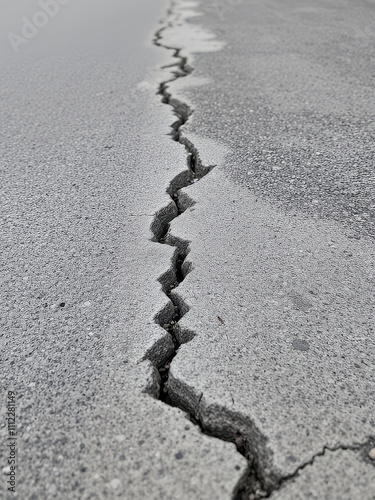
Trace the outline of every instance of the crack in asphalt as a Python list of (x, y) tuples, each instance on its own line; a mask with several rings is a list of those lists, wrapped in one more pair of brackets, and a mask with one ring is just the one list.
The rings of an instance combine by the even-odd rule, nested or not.
[[(151, 224), (152, 240), (159, 244), (169, 245), (175, 249), (169, 268), (158, 279), (164, 292), (169, 300), (166, 306), (156, 314), (154, 320), (169, 334), (169, 343), (167, 347), (163, 340), (154, 349), (161, 351), (161, 356), (155, 356), (152, 351), (144, 358), (150, 360), (158, 373), (157, 390), (152, 394), (166, 404), (179, 408), (187, 414), (192, 422), (199, 427), (203, 434), (234, 443), (239, 453), (245, 457), (248, 463), (248, 468), (236, 487), (231, 498), (235, 500), (258, 500), (264, 498), (270, 498), (273, 493), (295, 478), (302, 470), (328, 451), (333, 452), (342, 449), (359, 449), (369, 444), (369, 442), (346, 447), (340, 446), (333, 448), (326, 447), (300, 466), (291, 474), (278, 479), (274, 478), (270, 481), (265, 478), (256, 448), (250, 441), (251, 434), (240, 432), (233, 422), (228, 433), (208, 428), (199, 418), (199, 405), (204, 393), (201, 393), (197, 407), (193, 410), (184, 408), (183, 404), (169, 394), (168, 383), (170, 367), (181, 345), (190, 342), (195, 336), (194, 332), (181, 327), (178, 322), (190, 309), (176, 290), (192, 269), (192, 263), (186, 259), (190, 251), (189, 241), (170, 234), (170, 223), (196, 203), (186, 192), (181, 190), (198, 181), (210, 172), (215, 166), (203, 166), (200, 160), (199, 152), (191, 141), (182, 135), (182, 126), (187, 123), (193, 111), (189, 106), (172, 95), (169, 89), (171, 83), (192, 73), (194, 69), (189, 65), (188, 58), (181, 54), (181, 49), (163, 44), (163, 32), (174, 24), (169, 21), (155, 33), (153, 41), (156, 46), (173, 52), (173, 57), (178, 61), (162, 67), (172, 69), (171, 78), (159, 84), (158, 93), (163, 103), (171, 106), (177, 119), (171, 126), (171, 139), (183, 145), (186, 150), (186, 168), (172, 179), (166, 191), (170, 197), (169, 203), (156, 213)], [(167, 11), (167, 19), (173, 15), (173, 7)]]
[[(259, 498), (263, 498), (262, 482), (257, 473), (257, 460), (250, 451), (246, 438), (237, 428), (227, 434), (207, 428), (198, 417), (198, 409), (192, 414), (175, 398), (171, 398), (168, 389), (168, 380), (170, 367), (181, 345), (189, 342), (194, 338), (195, 333), (180, 326), (179, 321), (189, 310), (188, 306), (178, 294), (176, 290), (192, 269), (192, 265), (187, 259), (190, 249), (188, 241), (171, 234), (169, 230), (171, 221), (180, 216), (185, 211), (196, 203), (186, 192), (181, 190), (198, 181), (209, 173), (216, 165), (205, 166), (201, 164), (199, 152), (191, 141), (182, 135), (181, 129), (187, 122), (193, 111), (187, 104), (174, 97), (168, 90), (171, 83), (192, 73), (194, 69), (189, 65), (188, 58), (180, 54), (182, 50), (162, 43), (162, 33), (173, 24), (169, 22), (157, 31), (153, 41), (156, 46), (172, 51), (177, 62), (162, 67), (175, 69), (171, 72), (172, 77), (159, 85), (158, 93), (163, 103), (171, 106), (177, 119), (171, 126), (171, 139), (184, 145), (187, 154), (186, 161), (186, 168), (171, 180), (170, 184), (166, 191), (171, 199), (169, 203), (155, 214), (151, 227), (154, 241), (160, 244), (166, 244), (175, 248), (170, 267), (159, 278), (162, 289), (169, 299), (169, 303), (155, 317), (155, 322), (161, 326), (169, 334), (174, 346), (173, 350), (165, 353), (161, 366), (150, 357), (159, 374), (159, 400), (171, 406), (178, 407), (187, 414), (192, 423), (199, 427), (203, 434), (234, 443), (239, 453), (246, 458), (248, 465), (247, 469), (233, 492), (232, 498), (236, 500), (249, 499), (254, 492), (261, 493)], [(173, 9), (169, 9), (167, 13), (168, 18), (173, 15)], [(203, 396), (202, 392), (199, 403)]]
[[(171, 221), (177, 218), (186, 210), (194, 205), (195, 201), (182, 189), (198, 181), (209, 173), (216, 165), (205, 166), (201, 164), (199, 152), (191, 141), (182, 135), (182, 127), (187, 122), (193, 111), (189, 106), (172, 95), (168, 90), (171, 83), (192, 73), (194, 69), (189, 65), (188, 58), (181, 54), (181, 49), (162, 44), (163, 32), (173, 24), (169, 22), (156, 32), (153, 42), (156, 46), (172, 51), (177, 62), (162, 67), (172, 69), (171, 78), (161, 83), (157, 92), (161, 97), (163, 103), (171, 106), (177, 119), (171, 126), (171, 139), (184, 145), (187, 154), (186, 163), (186, 169), (173, 178), (167, 190), (171, 200), (167, 205), (157, 212), (151, 225), (154, 241), (161, 244), (166, 244), (175, 248), (170, 267), (159, 279), (163, 291), (170, 301), (166, 307), (155, 316), (155, 322), (167, 331), (173, 341), (174, 351), (165, 355), (161, 366), (153, 364), (158, 368), (160, 384), (159, 399), (168, 405), (178, 407), (188, 415), (192, 423), (198, 426), (203, 434), (234, 443), (238, 452), (248, 460), (248, 468), (233, 492), (233, 500), (248, 499), (255, 490), (262, 491), (259, 486), (261, 482), (257, 475), (256, 459), (250, 454), (246, 439), (236, 428), (231, 433), (226, 434), (207, 428), (198, 417), (198, 410), (192, 414), (175, 398), (171, 398), (168, 389), (168, 380), (170, 367), (181, 345), (189, 342), (194, 338), (195, 333), (180, 326), (179, 321), (189, 310), (188, 306), (178, 294), (176, 290), (192, 269), (192, 265), (187, 259), (190, 250), (189, 241), (170, 234), (169, 230)], [(173, 9), (169, 9), (167, 16), (173, 15)], [(202, 392), (200, 399), (204, 396)]]
[[(194, 69), (189, 66), (187, 58), (181, 55), (181, 49), (170, 47), (162, 43), (162, 32), (172, 25), (169, 23), (157, 31), (153, 40), (154, 44), (165, 49), (173, 51), (173, 57), (178, 61), (162, 68), (177, 68), (171, 72), (172, 77), (159, 85), (158, 93), (163, 103), (171, 106), (177, 119), (171, 126), (171, 139), (185, 146), (187, 155), (186, 162), (186, 169), (173, 178), (166, 190), (172, 200), (156, 214), (151, 226), (151, 230), (154, 236), (152, 241), (173, 246), (175, 250), (170, 267), (159, 279), (163, 291), (169, 299), (173, 307), (167, 306), (167, 310), (160, 311), (155, 317), (155, 321), (168, 332), (172, 339), (174, 347), (173, 352), (158, 370), (160, 375), (160, 390), (159, 399), (168, 404), (175, 406), (169, 396), (168, 391), (168, 381), (169, 367), (179, 348), (182, 344), (190, 341), (195, 335), (190, 332), (182, 331), (178, 324), (179, 320), (186, 314), (189, 309), (182, 299), (172, 292), (181, 284), (192, 268), (186, 259), (190, 250), (188, 241), (169, 234), (170, 222), (181, 215), (187, 208), (191, 207), (196, 203), (185, 193), (181, 193), (181, 189), (189, 186), (209, 173), (215, 167), (211, 166), (206, 167), (201, 164), (197, 150), (192, 143), (181, 135), (181, 128), (188, 120), (193, 111), (187, 104), (173, 97), (168, 90), (170, 84), (180, 78), (188, 76)], [(168, 15), (172, 15), (172, 10), (168, 10)]]

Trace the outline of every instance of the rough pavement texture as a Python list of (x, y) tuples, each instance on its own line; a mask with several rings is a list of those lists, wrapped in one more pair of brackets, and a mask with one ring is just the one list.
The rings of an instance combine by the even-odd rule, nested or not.
[(300, 210), (314, 217), (334, 219), (344, 225), (349, 233), (375, 235), (375, 150), (374, 146), (375, 102), (374, 97), (375, 1), (325, 0), (316, 1), (284, 0), (258, 0), (220, 1), (206, 0), (198, 9), (206, 15), (196, 18), (200, 25), (213, 31), (226, 45), (218, 55), (202, 54), (197, 57), (195, 76), (210, 79), (210, 85), (197, 87), (192, 92), (196, 105), (191, 130), (227, 145), (230, 149), (225, 162), (225, 170), (232, 179), (248, 187), (255, 194), (267, 198), (282, 207)]
[[(272, 500), (299, 500), (312, 499), (321, 500), (342, 499), (346, 498), (350, 499), (373, 500), (374, 496), (375, 472), (375, 468), (370, 462), (368, 457), (362, 451), (340, 450), (335, 452), (326, 452), (324, 456), (316, 458), (313, 465), (309, 465), (294, 479), (288, 482), (285, 487), (276, 492), (271, 496)], [(340, 481), (336, 480), (340, 476)]]
[[(304, 64), (311, 43), (321, 43), (324, 18), (337, 38), (348, 24), (334, 25), (331, 2), (311, 6), (285, 2), (281, 13), (278, 2), (227, 2), (219, 14), (216, 2), (204, 4), (210, 15), (182, 24), (187, 12), (163, 33), (165, 45), (185, 47), (195, 75), (171, 85), (170, 92), (195, 108), (185, 132), (205, 165), (218, 165), (207, 177), (180, 193), (180, 204), (187, 210), (172, 222), (167, 242), (190, 241), (190, 253), (183, 267), (187, 278), (172, 293), (184, 312), (177, 331), (183, 344), (170, 367), (168, 387), (170, 397), (210, 431), (224, 439), (239, 439), (257, 471), (262, 489), (280, 498), (317, 496), (330, 499), (334, 485), (344, 500), (358, 494), (371, 499), (374, 463), (365, 458), (374, 429), (374, 246), (371, 238), (371, 170), (368, 163), (371, 104), (367, 84), (352, 84), (350, 67), (344, 85), (334, 71), (330, 49), (325, 50), (329, 61), (323, 71), (312, 58)], [(162, 364), (174, 350), (169, 335), (155, 323), (155, 315), (168, 303), (157, 280), (170, 266), (173, 249), (150, 241), (150, 225), (157, 211), (171, 203), (164, 190), (185, 164), (185, 151), (166, 134), (175, 118), (153, 93), (170, 71), (146, 71), (153, 67), (173, 63), (169, 54), (149, 44), (163, 5), (144, 0), (136, 5), (113, 0), (104, 4), (87, 0), (64, 10), (17, 56), (1, 50), (7, 68), (2, 74), (2, 239), (6, 242), (1, 293), (5, 312), (2, 321), (2, 422), (5, 418), (5, 391), (17, 391), (18, 468), (17, 485), (19, 498), (231, 498), (246, 470), (246, 462), (231, 444), (202, 434), (184, 413), (150, 397), (158, 394), (156, 366)], [(370, 77), (361, 55), (356, 61), (356, 79)], [(337, 87), (342, 108), (330, 107), (331, 91)], [(302, 76), (312, 69), (321, 101), (310, 91), (311, 76)], [(198, 26), (197, 21), (221, 34), (221, 42)], [(344, 173), (357, 184), (352, 196)], [(337, 179), (343, 179), (342, 196), (336, 196)], [(286, 104), (297, 106), (294, 115), (287, 111)], [(342, 1), (334, 14), (349, 5)], [(258, 47), (255, 59), (248, 47)], [(0, 492), (5, 499), (5, 475)], [(357, 481), (346, 488), (350, 476)], [(355, 144), (348, 139), (360, 134)]]
[[(267, 107), (280, 108), (283, 117), (284, 94), (278, 94), (279, 66), (272, 65), (267, 54), (251, 51), (253, 31), (242, 28), (241, 22), (252, 22), (256, 12), (263, 20), (262, 4), (276, 10), (276, 2), (247, 2), (232, 8), (227, 24), (227, 47), (216, 54), (200, 54), (181, 41), (182, 54), (188, 54), (195, 69), (193, 77), (171, 85), (171, 91), (179, 100), (190, 103), (195, 112), (182, 133), (195, 145), (203, 165), (218, 165), (211, 173), (197, 184), (183, 190), (180, 200), (187, 210), (171, 224), (170, 241), (188, 240), (191, 244), (184, 270), (189, 271), (183, 283), (172, 293), (181, 303), (186, 313), (179, 323), (180, 341), (192, 340), (181, 347), (170, 368), (169, 393), (175, 403), (190, 412), (210, 431), (229, 438), (238, 433), (243, 434), (249, 457), (253, 459), (263, 488), (269, 493), (321, 454), (325, 448), (336, 449), (365, 445), (375, 434), (374, 405), (374, 309), (375, 247), (371, 235), (371, 220), (359, 222), (342, 213), (337, 198), (320, 194), (328, 211), (322, 214), (309, 205), (302, 210), (297, 198), (305, 196), (309, 199), (317, 188), (317, 174), (329, 184), (339, 174), (329, 158), (330, 177), (325, 172), (325, 161), (310, 166), (305, 176), (306, 187), (290, 182), (295, 174), (290, 170), (277, 191), (284, 207), (276, 204), (265, 169), (257, 167), (257, 150), (252, 140), (263, 150), (263, 137), (254, 137), (253, 130), (261, 128), (263, 120), (269, 150), (271, 137), (278, 141), (279, 114), (272, 121), (261, 107), (258, 118), (245, 117), (244, 91), (252, 95), (255, 104), (264, 104), (256, 90), (265, 87), (262, 74), (245, 75), (242, 87), (237, 77), (248, 68), (240, 56), (242, 52), (251, 61), (255, 52), (261, 61), (255, 67), (268, 69), (268, 93), (275, 97), (266, 101)], [(342, 167), (348, 175), (358, 176), (360, 183), (372, 189), (370, 175), (372, 167), (365, 153), (359, 169), (350, 162)], [(359, 115), (367, 120), (371, 107), (367, 87), (357, 85)], [(323, 127), (316, 126), (310, 140), (330, 152)], [(249, 190), (247, 184), (234, 183), (245, 172), (259, 170), (250, 180), (259, 183), (257, 190)], [(289, 89), (295, 89), (303, 76), (303, 66), (294, 72), (288, 67)], [(190, 24), (215, 27), (219, 22), (212, 15), (191, 19)], [(346, 473), (339, 453), (331, 482), (340, 482)], [(279, 149), (275, 160), (267, 163), (274, 179), (284, 164)], [(320, 84), (333, 93), (337, 80), (322, 72)], [(373, 493), (372, 476), (365, 474), (361, 490), (369, 496)], [(297, 484), (304, 486), (301, 495), (314, 490), (312, 475)], [(280, 60), (290, 52), (288, 44), (275, 42)], [(356, 200), (369, 208), (372, 202), (364, 189)], [(291, 134), (295, 134), (301, 120), (293, 121), (287, 114)], [(321, 102), (314, 98), (307, 102), (319, 115)], [(298, 22), (290, 24), (291, 33), (300, 33), (303, 29)], [(362, 153), (368, 150), (367, 135), (358, 146)], [(358, 155), (357, 144), (346, 146), (351, 155)], [(351, 198), (344, 188), (343, 203), (350, 205)], [(172, 28), (170, 46), (179, 41)], [(338, 151), (347, 144), (341, 137)], [(303, 159), (303, 147), (295, 154)], [(362, 97), (369, 107), (360, 106)], [(351, 499), (350, 492), (340, 498)], [(290, 204), (284, 196), (285, 187)], [(168, 30), (164, 35), (168, 44)]]
[[(9, 45), (2, 45), (1, 100), (1, 238), (3, 246), (1, 278), (1, 443), (6, 438), (5, 415), (7, 390), (16, 390), (16, 416), (18, 437), (17, 498), (167, 498), (229, 498), (247, 464), (232, 444), (204, 436), (181, 412), (149, 397), (144, 390), (157, 394), (155, 371), (149, 362), (139, 363), (145, 356), (160, 364), (173, 348), (169, 338), (153, 317), (167, 304), (157, 279), (168, 267), (174, 249), (151, 242), (150, 225), (155, 213), (170, 201), (164, 190), (186, 164), (185, 150), (169, 138), (169, 125), (175, 120), (170, 109), (154, 94), (165, 73), (151, 69), (173, 62), (170, 53), (152, 45), (152, 37), (167, 6), (161, 2), (86, 1), (68, 5), (16, 55)], [(20, 31), (20, 16), (34, 13), (29, 2), (6, 29)], [(6, 499), (6, 469), (1, 473), (0, 496)], [(7, 454), (1, 446), (0, 471), (6, 467)]]
[(347, 239), (335, 224), (324, 222), (311, 223), (295, 214), (284, 214), (228, 182), (218, 166), (208, 177), (183, 191), (197, 203), (171, 224), (172, 235), (192, 241), (188, 259), (193, 269), (176, 292), (189, 310), (179, 323), (181, 330), (195, 333), (195, 338), (181, 348), (171, 366), (169, 387), (175, 401), (193, 413), (206, 427), (224, 435), (237, 430), (246, 436), (250, 450), (258, 457), (266, 486), (271, 488), (283, 477), (290, 475), (325, 447), (349, 446), (354, 443), (362, 443), (375, 434), (374, 407), (374, 375), (372, 367), (375, 360), (373, 279), (375, 274), (374, 247), (370, 242)]

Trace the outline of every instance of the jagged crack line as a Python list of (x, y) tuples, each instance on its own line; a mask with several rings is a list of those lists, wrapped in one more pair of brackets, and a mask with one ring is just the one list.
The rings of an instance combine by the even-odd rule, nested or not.
[[(188, 121), (193, 112), (190, 106), (173, 96), (169, 89), (171, 83), (192, 73), (193, 69), (190, 65), (187, 57), (181, 55), (181, 49), (163, 44), (163, 33), (172, 23), (166, 22), (165, 26), (157, 31), (154, 38), (154, 44), (166, 50), (170, 50), (177, 61), (163, 68), (171, 68), (171, 77), (159, 84), (158, 93), (163, 103), (171, 106), (176, 117), (176, 121), (171, 126), (171, 138), (185, 147), (187, 164), (185, 169), (172, 179), (166, 193), (171, 197), (171, 201), (155, 215), (151, 228), (154, 242), (171, 245), (175, 250), (169, 269), (165, 271), (159, 279), (163, 291), (169, 299), (169, 305), (155, 316), (155, 320), (171, 337), (174, 347), (173, 352), (161, 366), (157, 366), (160, 384), (159, 399), (170, 406), (177, 406), (168, 393), (168, 384), (169, 370), (172, 362), (182, 344), (190, 341), (194, 336), (194, 332), (180, 332), (179, 321), (188, 312), (189, 307), (177, 293), (173, 293), (184, 280), (192, 268), (186, 259), (190, 250), (189, 241), (169, 234), (170, 222), (178, 217), (189, 207), (195, 203), (182, 189), (198, 181), (212, 170), (214, 166), (203, 166), (200, 160), (199, 152), (191, 141), (182, 136), (181, 129)], [(216, 433), (211, 432), (192, 414), (191, 421), (201, 429), (202, 433), (224, 440), (229, 440)], [(237, 432), (236, 439), (231, 441), (235, 443), (239, 452), (247, 458), (247, 454), (241, 437)], [(242, 480), (233, 493), (233, 497), (238, 498), (238, 493), (242, 487)], [(249, 471), (252, 465), (249, 460)], [(173, 15), (170, 10), (168, 16)]]
[[(166, 314), (159, 314), (155, 316), (155, 321), (167, 331), (172, 338), (175, 349), (164, 365), (158, 368), (160, 376), (160, 399), (169, 404), (173, 404), (168, 395), (168, 381), (169, 367), (179, 348), (182, 343), (176, 331), (176, 327), (179, 321), (188, 310), (187, 305), (176, 299), (172, 293), (182, 282), (189, 271), (189, 266), (184, 266), (185, 260), (189, 252), (189, 242), (177, 237), (167, 238), (171, 221), (181, 215), (189, 207), (196, 202), (180, 192), (181, 189), (190, 185), (197, 181), (209, 172), (213, 167), (203, 167), (198, 161), (197, 152), (193, 144), (181, 136), (181, 127), (187, 122), (193, 111), (187, 104), (173, 97), (168, 89), (171, 83), (190, 74), (194, 70), (188, 63), (188, 58), (181, 55), (181, 49), (162, 44), (162, 34), (172, 24), (169, 22), (157, 31), (154, 38), (154, 44), (162, 48), (173, 52), (173, 56), (177, 61), (162, 68), (171, 68), (171, 78), (159, 84), (158, 93), (163, 103), (171, 106), (177, 119), (171, 126), (171, 136), (173, 140), (184, 145), (187, 155), (187, 161), (186, 170), (181, 171), (170, 183), (167, 192), (171, 199), (170, 203), (156, 214), (151, 227), (153, 234), (153, 240), (161, 244), (172, 245), (175, 249), (170, 268), (159, 278), (163, 291), (168, 297), (173, 307), (166, 323), (165, 321)], [(173, 15), (172, 10), (168, 10), (168, 16)]]
[[(196, 203), (182, 189), (198, 181), (212, 170), (213, 166), (203, 166), (200, 161), (199, 152), (191, 141), (182, 136), (181, 129), (188, 121), (193, 111), (187, 104), (175, 98), (169, 90), (170, 83), (191, 74), (194, 70), (189, 64), (187, 57), (181, 55), (181, 49), (163, 44), (163, 32), (173, 24), (167, 21), (164, 26), (157, 31), (153, 41), (155, 45), (163, 49), (172, 51), (172, 56), (178, 61), (162, 67), (171, 69), (171, 77), (159, 84), (158, 93), (163, 103), (171, 106), (176, 117), (176, 121), (171, 126), (171, 139), (185, 146), (187, 157), (187, 167), (171, 180), (167, 192), (170, 197), (170, 202), (155, 215), (151, 228), (154, 241), (160, 244), (167, 244), (173, 246), (175, 250), (170, 267), (159, 279), (163, 291), (169, 299), (169, 304), (155, 316), (155, 322), (161, 326), (170, 336), (173, 342), (174, 349), (172, 354), (158, 366), (153, 362), (158, 371), (159, 377), (159, 399), (168, 405), (177, 406), (168, 393), (168, 384), (169, 370), (172, 362), (182, 344), (188, 342), (194, 337), (194, 333), (190, 332), (182, 337), (179, 331), (179, 321), (189, 310), (188, 306), (178, 295), (173, 293), (183, 281), (190, 271), (190, 267), (186, 260), (188, 254), (190, 250), (188, 241), (169, 234), (170, 222), (178, 217), (189, 207)], [(292, 480), (306, 467), (313, 464), (316, 458), (322, 456), (328, 451), (332, 452), (342, 449), (359, 449), (367, 444), (356, 444), (352, 446), (338, 446), (334, 448), (326, 447), (300, 466), (290, 475), (282, 477), (271, 486), (265, 484), (262, 468), (258, 465), (258, 457), (249, 448), (249, 444), (244, 436), (235, 429), (233, 431), (234, 438), (230, 438), (208, 428), (197, 418), (199, 412), (197, 408), (195, 414), (190, 416), (191, 421), (200, 428), (204, 434), (235, 443), (238, 451), (242, 455), (248, 460), (248, 470), (246, 476), (242, 478), (233, 493), (233, 499), (240, 500), (270, 498), (273, 493), (283, 487), (287, 482)], [(167, 14), (168, 18), (173, 16), (173, 9), (169, 9)], [(199, 398), (198, 408), (203, 394)], [(179, 408), (186, 411), (183, 407)]]

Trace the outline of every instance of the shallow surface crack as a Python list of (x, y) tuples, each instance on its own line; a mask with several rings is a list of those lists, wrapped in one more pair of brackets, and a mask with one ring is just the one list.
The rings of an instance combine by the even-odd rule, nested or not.
[[(268, 492), (265, 498), (270, 498), (273, 493), (281, 489), (286, 483), (291, 481), (294, 479), (307, 467), (314, 464), (315, 460), (320, 457), (323, 457), (327, 452), (334, 453), (338, 451), (344, 451), (348, 450), (353, 451), (363, 451), (365, 457), (367, 454), (369, 449), (374, 447), (375, 439), (374, 437), (371, 437), (365, 441), (361, 443), (355, 443), (351, 445), (338, 445), (334, 447), (324, 446), (322, 450), (316, 453), (312, 458), (301, 465), (291, 474), (280, 479), (276, 485)], [(257, 496), (253, 498), (256, 500)]]

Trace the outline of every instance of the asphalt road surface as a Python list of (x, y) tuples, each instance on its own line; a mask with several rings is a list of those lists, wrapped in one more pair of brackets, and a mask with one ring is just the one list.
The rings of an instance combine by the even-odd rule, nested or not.
[[(186, 2), (100, 0), (33, 2), (24, 1), (0, 6), (1, 192), (1, 313), (0, 498), (224, 499), (373, 499), (375, 479), (374, 362), (374, 99), (373, 70), (375, 2), (264, 0)], [(10, 460), (14, 449), (16, 468)]]
[(289, 0), (279, 1), (242, 0), (235, 2), (205, 2), (202, 10), (207, 14), (198, 21), (217, 35), (219, 39), (226, 42), (226, 47), (216, 58), (209, 55), (201, 56), (198, 71), (211, 79), (211, 85), (197, 89), (198, 97), (205, 102), (204, 112), (199, 112), (199, 126), (211, 139), (216, 139), (230, 147), (231, 152), (226, 161), (226, 168), (232, 179), (246, 186), (252, 191), (287, 209), (298, 209), (313, 217), (335, 220), (358, 235), (375, 236), (374, 117), (375, 113), (373, 64), (375, 49), (375, 5), (373, 1), (322, 0), (318, 2)]

